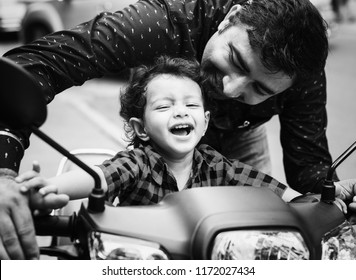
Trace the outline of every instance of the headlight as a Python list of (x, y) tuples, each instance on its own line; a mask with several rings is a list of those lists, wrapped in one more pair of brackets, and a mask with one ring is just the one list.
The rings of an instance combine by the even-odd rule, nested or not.
[(217, 235), (214, 241), (211, 257), (212, 259), (237, 260), (298, 260), (309, 259), (309, 251), (301, 235), (295, 231), (273, 230), (239, 230), (235, 231), (223, 232)]
[(98, 260), (165, 260), (169, 259), (166, 253), (161, 250), (160, 245), (156, 243), (142, 240), (141, 239), (131, 238), (98, 232), (93, 231), (88, 235), (89, 241), (89, 250), (91, 259)]
[(322, 258), (324, 260), (356, 260), (356, 233), (354, 228), (349, 222), (345, 221), (345, 222), (324, 236), (322, 242), (322, 251), (323, 249)]

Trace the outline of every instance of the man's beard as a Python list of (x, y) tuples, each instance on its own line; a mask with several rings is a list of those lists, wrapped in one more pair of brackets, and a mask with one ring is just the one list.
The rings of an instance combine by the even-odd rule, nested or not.
[(209, 97), (217, 99), (227, 99), (223, 92), (223, 73), (209, 61), (206, 61), (201, 63), (201, 71), (203, 79), (202, 83), (202, 87)]

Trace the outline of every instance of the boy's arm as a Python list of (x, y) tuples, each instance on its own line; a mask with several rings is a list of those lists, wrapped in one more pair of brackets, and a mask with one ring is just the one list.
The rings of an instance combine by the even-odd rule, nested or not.
[[(22, 183), (21, 191), (25, 193), (31, 190), (38, 190), (38, 195), (44, 196), (44, 197), (50, 194), (66, 194), (71, 200), (76, 199), (88, 197), (95, 184), (93, 178), (86, 172), (80, 169), (78, 169), (64, 173), (58, 176), (47, 179), (43, 178), (39, 176), (39, 166), (34, 165), (33, 170), (24, 173), (20, 175), (15, 179), (17, 183)], [(96, 166), (92, 167), (92, 168), (99, 176), (101, 180), (101, 186), (106, 193), (107, 190), (107, 186), (104, 174), (100, 168)]]
[[(69, 172), (64, 173), (58, 176), (47, 179), (51, 186), (52, 185), (57, 186), (57, 194), (66, 194), (69, 196), (70, 200), (84, 198), (88, 197), (88, 196), (94, 187), (94, 180), (89, 174), (79, 168), (78, 170), (74, 170)], [(105, 192), (107, 191), (107, 186), (105, 178), (103, 173), (101, 169), (96, 166), (91, 167), (100, 177), (101, 181), (101, 185)]]

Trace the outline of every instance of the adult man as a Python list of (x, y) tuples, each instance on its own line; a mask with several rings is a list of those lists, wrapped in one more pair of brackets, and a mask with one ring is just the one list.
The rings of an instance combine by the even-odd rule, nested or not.
[[(266, 146), (266, 135), (261, 124), (267, 121), (275, 114), (279, 114), (281, 122), (281, 141), (284, 152), (284, 161), (287, 180), (290, 186), (301, 192), (318, 192), (331, 160), (325, 135), (326, 123), (326, 90), (324, 68), (328, 47), (325, 24), (318, 12), (307, 0), (253, 0), (247, 1), (235, 0), (193, 0), (189, 1), (167, 0), (148, 0), (139, 2), (120, 12), (113, 14), (107, 13), (99, 15), (92, 21), (83, 24), (70, 31), (62, 31), (25, 46), (12, 50), (5, 55), (30, 71), (44, 89), (48, 103), (56, 94), (73, 85), (80, 85), (89, 79), (144, 63), (150, 63), (156, 55), (167, 54), (172, 56), (195, 57), (201, 61), (206, 78), (206, 87), (216, 106), (212, 116), (211, 125), (204, 141), (222, 152), (225, 156), (237, 158), (267, 172), (269, 161)], [(23, 213), (19, 218), (7, 214), (10, 208), (13, 214), (15, 203), (8, 202), (0, 213), (0, 218), (5, 217), (6, 225), (2, 224), (0, 230), (7, 252), (4, 256), (0, 245), (0, 257), (33, 257), (36, 251), (35, 246), (29, 250), (25, 247), (34, 237), (30, 214), (16, 188), (9, 190), (9, 179), (3, 178), (4, 186), (0, 185), (0, 191), (8, 198), (10, 192)], [(15, 172), (23, 153), (22, 149), (13, 149), (13, 144), (28, 146), (27, 132), (6, 131), (6, 136), (12, 141), (3, 143), (1, 149), (6, 152), (12, 149), (11, 160), (0, 164), (10, 177)], [(22, 253), (15, 232), (15, 227), (26, 251)], [(23, 228), (19, 227), (21, 218), (25, 219)]]

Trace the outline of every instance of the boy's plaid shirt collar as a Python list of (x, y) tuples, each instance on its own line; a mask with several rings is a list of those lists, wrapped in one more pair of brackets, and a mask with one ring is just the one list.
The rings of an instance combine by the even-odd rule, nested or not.
[[(252, 167), (236, 160), (232, 162), (215, 150), (206, 144), (202, 144), (194, 150), (194, 155), (193, 166), (190, 177), (185, 187), (188, 188), (210, 186), (218, 186), (231, 185), (267, 187), (269, 188), (280, 196), (284, 193), (286, 186), (282, 184), (267, 174), (257, 171)], [(178, 191), (177, 185), (173, 175), (161, 156), (149, 145), (141, 146), (148, 158), (149, 163), (151, 167), (151, 178), (160, 186), (165, 186), (172, 189), (172, 182), (175, 186), (173, 188)]]
[[(222, 155), (220, 154), (209, 146), (202, 143), (198, 148), (195, 148), (194, 153), (193, 164), (193, 168), (191, 172), (190, 179), (195, 179), (199, 175), (202, 165), (209, 166), (213, 166), (221, 160)], [(165, 178), (165, 174), (168, 173), (174, 178), (172, 173), (163, 159), (149, 144), (145, 145), (140, 144), (139, 149), (143, 149), (147, 156), (149, 163), (151, 167), (152, 177), (157, 184), (162, 185), (166, 183), (162, 180)]]

